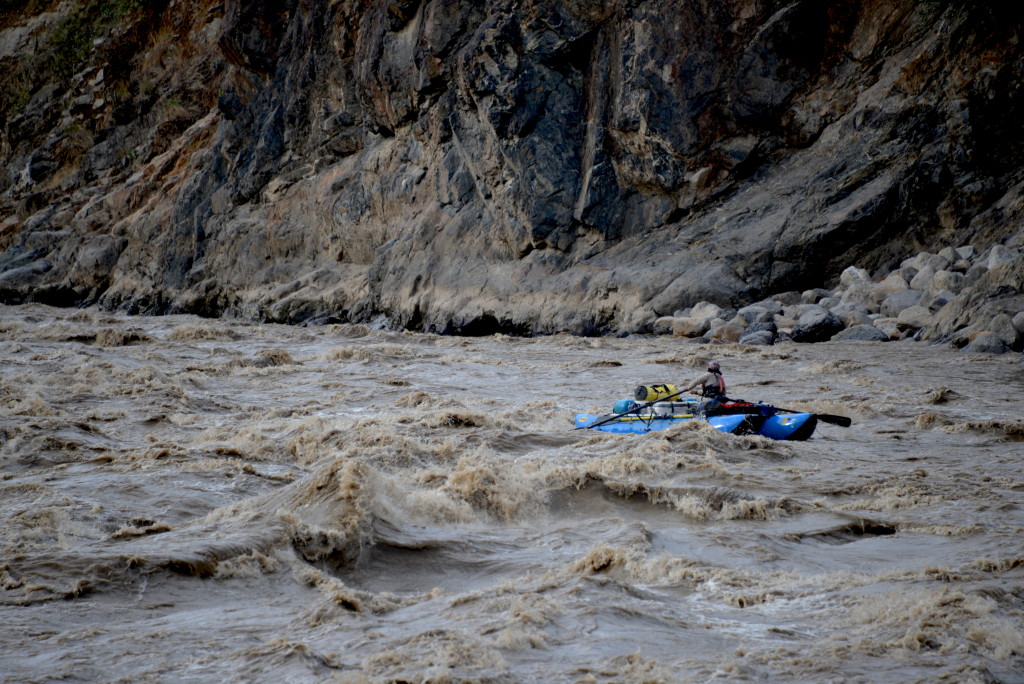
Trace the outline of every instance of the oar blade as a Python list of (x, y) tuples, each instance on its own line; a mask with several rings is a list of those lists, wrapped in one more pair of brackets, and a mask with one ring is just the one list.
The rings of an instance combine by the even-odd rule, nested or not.
[(850, 427), (852, 423), (851, 419), (845, 416), (826, 414), (815, 414), (820, 421), (843, 427)]

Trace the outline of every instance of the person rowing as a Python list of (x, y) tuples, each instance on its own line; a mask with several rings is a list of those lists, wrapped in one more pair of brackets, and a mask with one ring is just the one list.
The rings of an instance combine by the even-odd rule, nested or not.
[[(728, 400), (726, 393), (726, 383), (720, 369), (720, 364), (716, 361), (710, 361), (707, 366), (707, 371), (692, 382), (689, 386), (682, 388), (682, 392), (691, 391), (699, 387), (700, 389), (699, 395), (705, 399), (701, 402), (698, 412), (705, 416), (714, 415), (721, 407), (723, 402)], [(697, 394), (699, 392), (691, 392)]]

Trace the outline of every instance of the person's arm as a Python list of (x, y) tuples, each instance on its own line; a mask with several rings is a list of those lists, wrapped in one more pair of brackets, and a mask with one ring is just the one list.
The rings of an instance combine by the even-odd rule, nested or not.
[(704, 375), (701, 375), (688, 386), (682, 389), (683, 393), (689, 391), (701, 385), (704, 379)]

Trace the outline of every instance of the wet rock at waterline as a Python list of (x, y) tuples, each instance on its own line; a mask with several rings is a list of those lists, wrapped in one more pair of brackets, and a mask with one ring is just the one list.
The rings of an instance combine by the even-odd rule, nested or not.
[(831, 338), (837, 341), (889, 341), (890, 337), (886, 332), (872, 325), (862, 324), (844, 329), (836, 334)]
[(924, 252), (903, 261), (897, 270), (873, 280), (861, 269), (850, 267), (843, 272), (838, 290), (817, 288), (803, 292), (800, 304), (784, 304), (781, 297), (741, 308), (726, 320), (727, 312), (714, 305), (700, 302), (682, 317), (665, 319), (656, 332), (673, 334), (703, 342), (734, 339), (743, 344), (770, 345), (782, 338), (804, 343), (834, 340), (884, 341), (910, 338), (934, 342), (944, 342), (971, 352), (1001, 353), (1024, 350), (1024, 249), (999, 245), (980, 253), (971, 246), (960, 247), (954, 254), (971, 256), (963, 259), (960, 268), (975, 273), (975, 284), (956, 284), (957, 295), (947, 289), (953, 282), (948, 271), (929, 271), (932, 264), (945, 265), (946, 258)]

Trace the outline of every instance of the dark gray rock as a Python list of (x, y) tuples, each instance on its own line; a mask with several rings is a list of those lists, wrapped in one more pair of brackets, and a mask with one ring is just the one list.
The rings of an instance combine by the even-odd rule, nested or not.
[(797, 291), (788, 291), (784, 292), (778, 293), (761, 302), (763, 304), (766, 302), (777, 302), (780, 306), (780, 310), (775, 313), (781, 313), (781, 307), (790, 306), (802, 302), (802, 293)]
[(951, 292), (946, 290), (940, 290), (927, 302), (927, 306), (932, 313), (939, 311), (947, 304), (954, 299), (955, 295)]
[(842, 301), (841, 297), (832, 296), (834, 297), (827, 297), (819, 300), (818, 305), (828, 309), (832, 309), (834, 307), (839, 305)]
[(980, 353), (1001, 354), (1010, 351), (1009, 347), (1003, 340), (993, 333), (989, 332), (985, 332), (980, 334), (963, 348), (964, 352)]
[[(497, 329), (534, 333), (626, 334), (654, 330), (655, 320), (707, 300), (729, 311), (782, 290), (787, 308), (806, 290), (811, 304), (836, 293), (822, 288), (891, 272), (927, 238), (1019, 250), (1003, 238), (1020, 226), (1022, 200), (1009, 179), (1018, 175), (1021, 61), (1004, 2), (970, 12), (900, 0), (881, 8), (853, 3), (730, 3), (439, 1), (231, 2), (223, 3), (142, 3), (132, 26), (103, 26), (103, 37), (65, 79), (48, 83), (26, 28), (44, 9), (56, 23), (77, 3), (7, 3), (0, 88), (31, 95), (17, 111), (5, 111), (0, 166), (0, 268), (11, 297), (98, 298), (106, 305), (157, 313), (186, 310), (209, 315), (242, 311), (273, 320), (312, 321), (339, 311), (364, 322), (384, 316), (396, 326), (453, 333)], [(174, 68), (147, 69), (156, 62), (165, 26), (176, 27)], [(906, 277), (949, 261), (949, 252), (908, 259)], [(37, 259), (53, 266), (48, 272), (17, 271)], [(963, 283), (986, 283), (987, 264)], [(978, 297), (1002, 298), (995, 280)], [(992, 69), (992, 78), (951, 78)], [(992, 250), (1000, 271), (1014, 267)], [(932, 19), (943, 31), (920, 30)]]
[(752, 332), (748, 331), (741, 336), (738, 341), (741, 344), (760, 346), (769, 346), (774, 344), (776, 335), (771, 331), (763, 330)]
[(778, 325), (773, 321), (761, 321), (751, 324), (747, 329), (746, 333), (765, 332), (769, 332), (773, 334), (778, 333)]
[(869, 314), (865, 308), (843, 304), (830, 310), (839, 317), (845, 328), (852, 327), (858, 325), (871, 325), (872, 321)]
[(1024, 350), (1024, 334), (1018, 331), (1009, 315), (1005, 313), (999, 313), (992, 319), (988, 325), (991, 331), (1005, 343), (1011, 350), (1016, 351)]
[(820, 307), (802, 315), (792, 330), (791, 335), (793, 340), (797, 342), (820, 342), (829, 340), (838, 332), (843, 329), (843, 325), (839, 318), (829, 310)]
[(834, 341), (889, 341), (889, 335), (882, 331), (872, 325), (866, 324), (859, 324), (841, 331), (835, 334), (831, 339)]
[(740, 308), (737, 312), (737, 317), (741, 318), (746, 325), (752, 324), (757, 321), (772, 317), (775, 312), (771, 312), (765, 307), (758, 305), (752, 305)]
[(801, 301), (806, 304), (817, 304), (821, 299), (833, 296), (833, 292), (822, 288), (815, 288), (804, 291), (801, 296)]
[(918, 305), (923, 295), (920, 291), (909, 289), (895, 291), (888, 295), (881, 303), (880, 311), (884, 316), (893, 317), (897, 317), (902, 310)]
[[(761, 316), (765, 321), (776, 315), (782, 313), (785, 305), (773, 298), (768, 298), (755, 303), (753, 306), (758, 307), (764, 310), (768, 313), (768, 316)], [(796, 301), (800, 301), (798, 296)]]
[(994, 245), (989, 251), (983, 262), (989, 270), (1000, 268), (1004, 266), (1019, 263), (1022, 259), (1021, 250), (1006, 247), (1003, 245)]

